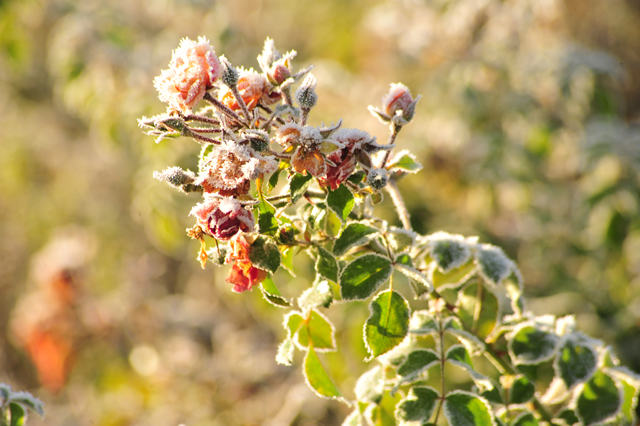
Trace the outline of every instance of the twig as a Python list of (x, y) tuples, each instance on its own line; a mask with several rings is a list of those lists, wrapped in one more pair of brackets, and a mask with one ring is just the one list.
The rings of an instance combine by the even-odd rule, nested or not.
[(394, 180), (389, 180), (385, 188), (390, 195), (395, 206), (399, 217), (402, 223), (404, 228), (408, 230), (413, 230), (410, 221), (410, 216), (403, 199), (401, 194)]
[(220, 101), (214, 97), (208, 92), (205, 94), (203, 99), (209, 102), (219, 111), (229, 118), (238, 122), (247, 125), (243, 121), (240, 116)]

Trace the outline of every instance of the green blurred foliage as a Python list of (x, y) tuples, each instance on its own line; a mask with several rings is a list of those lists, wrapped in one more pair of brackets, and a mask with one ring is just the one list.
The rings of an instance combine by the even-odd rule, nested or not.
[[(576, 314), (580, 328), (615, 345), (624, 362), (640, 370), (640, 214), (640, 131), (627, 121), (638, 113), (638, 11), (631, 2), (592, 0), (603, 9), (600, 15), (581, 8), (574, 14), (575, 1), (417, 0), (299, 2), (292, 0), (216, 2), (212, 0), (66, 0), (5, 0), (0, 3), (0, 241), (0, 380), (31, 390), (47, 403), (47, 425), (124, 425), (339, 424), (347, 409), (319, 399), (307, 389), (298, 370), (274, 363), (277, 343), (286, 335), (280, 326), (282, 311), (264, 302), (259, 292), (233, 294), (224, 279), (226, 268), (198, 269), (196, 244), (183, 233), (192, 223), (187, 216), (195, 198), (174, 191), (153, 179), (151, 172), (175, 165), (194, 170), (199, 146), (185, 139), (155, 144), (137, 128), (136, 117), (163, 112), (151, 82), (167, 64), (181, 37), (205, 36), (236, 65), (254, 66), (265, 36), (273, 37), (281, 50), (297, 49), (299, 67), (316, 64), (319, 100), (311, 125), (344, 119), (346, 127), (359, 127), (385, 140), (385, 129), (366, 111), (366, 104), (377, 104), (390, 82), (401, 81), (423, 96), (414, 121), (400, 135), (399, 144), (415, 152), (426, 169), (400, 182), (417, 232), (443, 230), (468, 234), (501, 246), (520, 264), (535, 313)], [(66, 337), (74, 360), (66, 385), (58, 393), (44, 389), (25, 351), (21, 325), (39, 320)], [(367, 317), (366, 307), (341, 305), (330, 310), (342, 356), (330, 353), (323, 360), (347, 397), (366, 355), (360, 327)], [(296, 278), (280, 270), (274, 277), (286, 297), (297, 297), (311, 279), (314, 265), (303, 252), (296, 259)], [(74, 303), (66, 310), (52, 304), (52, 276), (64, 269), (73, 275)], [(397, 222), (387, 199), (379, 215)], [(609, 50), (624, 60), (622, 64), (604, 51)], [(588, 15), (591, 27), (579, 21)], [(33, 417), (29, 424), (45, 424)]]

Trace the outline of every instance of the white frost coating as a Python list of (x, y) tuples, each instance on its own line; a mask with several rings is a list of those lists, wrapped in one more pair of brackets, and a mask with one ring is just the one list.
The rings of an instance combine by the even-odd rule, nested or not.
[(207, 184), (216, 188), (230, 190), (235, 189), (246, 182), (244, 181), (256, 179), (260, 173), (271, 173), (277, 169), (278, 163), (273, 156), (262, 156), (251, 151), (248, 147), (229, 141), (211, 150), (203, 162), (196, 184), (200, 185)]
[(300, 131), (300, 143), (306, 146), (312, 146), (317, 145), (321, 143), (323, 138), (320, 132), (317, 128), (309, 126), (304, 126)]
[[(463, 265), (470, 259), (471, 253), (471, 247), (474, 243), (474, 240), (467, 239), (460, 235), (454, 234), (450, 234), (443, 232), (438, 232), (426, 237), (427, 245), (432, 258), (436, 261), (438, 268), (442, 273), (446, 273)], [(443, 244), (449, 244), (448, 253), (451, 256), (450, 263), (443, 265), (436, 257), (437, 255), (436, 250)], [(452, 245), (456, 250), (451, 250)]]
[(496, 286), (518, 269), (515, 264), (511, 259), (509, 259), (501, 248), (488, 244), (483, 244), (476, 247), (475, 254), (476, 262), (479, 267), (479, 272), (486, 284)]
[(374, 142), (375, 138), (371, 137), (371, 135), (365, 131), (359, 129), (351, 128), (341, 128), (332, 134), (333, 138), (343, 144), (344, 146), (349, 148), (351, 152), (357, 149), (361, 148), (362, 145), (366, 143)]

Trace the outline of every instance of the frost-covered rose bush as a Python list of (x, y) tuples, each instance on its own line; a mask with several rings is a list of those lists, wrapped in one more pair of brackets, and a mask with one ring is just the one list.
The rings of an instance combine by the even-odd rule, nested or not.
[[(468, 237), (441, 232), (422, 236), (412, 230), (409, 215), (395, 181), (422, 168), (411, 153), (401, 149), (392, 156), (400, 130), (414, 119), (418, 101), (403, 84), (392, 84), (381, 105), (369, 109), (390, 130), (387, 142), (379, 143), (364, 130), (343, 126), (342, 120), (315, 128), (306, 122), (318, 99), (311, 67), (297, 71), (291, 64), (296, 52), (281, 54), (269, 38), (257, 59), (261, 72), (234, 67), (225, 57), (216, 58), (210, 45), (201, 37), (197, 43), (185, 38), (174, 55), (169, 68), (155, 80), (162, 101), (168, 104), (166, 113), (139, 121), (159, 141), (185, 136), (202, 145), (197, 172), (173, 167), (155, 174), (157, 178), (186, 193), (194, 193), (194, 225), (187, 234), (201, 243), (200, 263), (232, 264), (227, 280), (238, 293), (258, 287), (268, 302), (287, 310), (284, 321), (286, 336), (275, 356), (278, 363), (291, 365), (296, 351), (304, 352), (303, 371), (308, 385), (320, 396), (341, 401), (353, 408), (344, 425), (552, 425), (634, 425), (640, 377), (620, 365), (608, 346), (577, 331), (573, 317), (534, 316), (522, 299), (523, 279), (516, 264), (499, 248)], [(320, 353), (338, 350), (333, 325), (324, 312), (337, 302), (367, 301), (371, 313), (361, 328), (371, 368), (356, 380), (354, 392), (337, 387), (321, 360)], [(283, 264), (292, 264), (292, 255), (304, 251), (315, 260), (316, 278), (295, 301), (285, 297), (272, 277)], [(376, 216), (374, 206), (382, 200), (384, 191), (391, 197), (404, 228), (396, 228)], [(394, 284), (403, 275), (411, 294)]]

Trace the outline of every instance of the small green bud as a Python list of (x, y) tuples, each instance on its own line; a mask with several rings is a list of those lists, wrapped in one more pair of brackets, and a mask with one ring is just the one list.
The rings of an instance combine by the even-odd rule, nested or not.
[(229, 87), (236, 87), (238, 83), (239, 77), (239, 73), (231, 64), (225, 56), (221, 56), (219, 59), (222, 66), (221, 79), (224, 84)]
[(374, 189), (379, 190), (383, 188), (387, 183), (389, 179), (389, 172), (384, 169), (375, 168), (370, 170), (367, 179), (367, 184)]
[(307, 109), (311, 109), (316, 105), (317, 101), (317, 95), (315, 90), (317, 83), (316, 78), (311, 74), (309, 74), (295, 93), (295, 97), (301, 107)]

